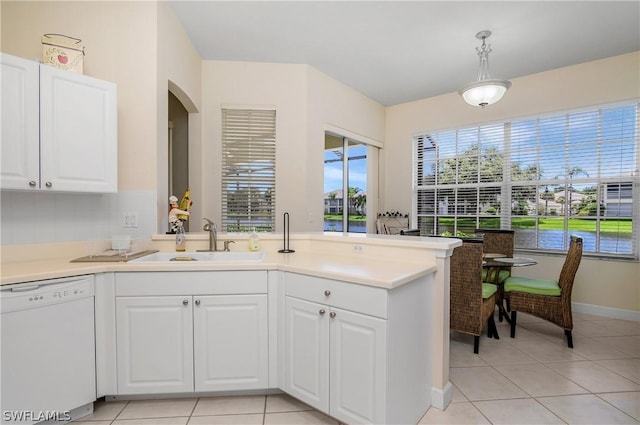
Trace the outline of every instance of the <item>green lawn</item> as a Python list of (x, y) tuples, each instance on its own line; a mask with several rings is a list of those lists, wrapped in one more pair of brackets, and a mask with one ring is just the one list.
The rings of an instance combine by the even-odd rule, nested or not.
[[(324, 219), (327, 220), (342, 220), (343, 216), (342, 215), (334, 214), (324, 214)], [(353, 215), (353, 214), (349, 216), (349, 221), (366, 221), (367, 216), (359, 215)]]
[[(623, 219), (609, 219), (600, 221), (600, 233), (632, 234), (632, 221)], [(570, 230), (579, 231), (596, 232), (596, 220), (583, 218), (570, 218), (568, 224)], [(548, 217), (539, 219), (539, 230), (564, 230), (564, 219), (561, 217)], [(535, 218), (525, 217), (517, 217), (511, 219), (511, 227), (514, 229), (535, 229)], [(500, 226), (500, 219), (497, 217), (480, 217), (480, 227), (488, 229), (494, 228), (499, 230)], [(463, 228), (472, 229), (476, 227), (476, 223), (475, 218), (458, 218), (458, 228)], [(452, 227), (454, 222), (454, 218), (439, 218), (438, 221), (441, 225)]]

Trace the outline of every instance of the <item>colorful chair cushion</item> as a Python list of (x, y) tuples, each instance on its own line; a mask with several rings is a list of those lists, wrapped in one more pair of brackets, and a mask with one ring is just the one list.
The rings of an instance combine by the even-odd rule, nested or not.
[(507, 293), (511, 291), (542, 295), (555, 296), (561, 296), (561, 289), (557, 281), (549, 280), (534, 279), (522, 277), (509, 277), (504, 284), (504, 289)]
[(497, 292), (497, 287), (495, 284), (483, 282), (482, 285), (482, 299), (486, 299), (490, 297), (495, 293)]

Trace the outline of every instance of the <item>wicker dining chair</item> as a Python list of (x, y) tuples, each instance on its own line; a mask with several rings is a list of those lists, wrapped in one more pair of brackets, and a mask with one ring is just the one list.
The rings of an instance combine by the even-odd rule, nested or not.
[(571, 295), (575, 277), (582, 257), (583, 242), (581, 237), (572, 235), (569, 249), (562, 268), (558, 281), (535, 279), (519, 277), (511, 277), (506, 280), (504, 285), (505, 295), (510, 301), (511, 313), (511, 325), (510, 334), (511, 338), (515, 337), (517, 315), (518, 311), (530, 314), (555, 324), (563, 328), (567, 339), (568, 348), (573, 348), (572, 332), (573, 326), (571, 304)]
[[(483, 237), (483, 247), (484, 253), (502, 254), (506, 257), (513, 257), (514, 245), (514, 230), (498, 229), (475, 229), (475, 234)], [(511, 271), (509, 267), (501, 267), (499, 273), (497, 281), (495, 276), (491, 276), (487, 277), (487, 271), (486, 267), (483, 271), (483, 279), (489, 282), (493, 282), (502, 284), (511, 274)]]
[(479, 353), (479, 338), (485, 325), (489, 326), (487, 332), (488, 337), (499, 338), (493, 315), (495, 310), (497, 286), (493, 284), (483, 282), (481, 277), (482, 261), (482, 239), (464, 240), (462, 245), (455, 248), (450, 259), (450, 329), (474, 336), (474, 353)]
[[(500, 254), (506, 257), (513, 257), (514, 245), (514, 230), (500, 229), (479, 229), (475, 229), (475, 235), (483, 237), (484, 242), (483, 247), (484, 253)], [(484, 281), (498, 284), (498, 290), (496, 300), (499, 306), (499, 321), (503, 322), (503, 312), (511, 310), (507, 299), (505, 308), (504, 293), (504, 283), (511, 275), (511, 268), (504, 263), (501, 263), (500, 267), (495, 267), (495, 262), (487, 259), (487, 264), (482, 271), (482, 277)]]

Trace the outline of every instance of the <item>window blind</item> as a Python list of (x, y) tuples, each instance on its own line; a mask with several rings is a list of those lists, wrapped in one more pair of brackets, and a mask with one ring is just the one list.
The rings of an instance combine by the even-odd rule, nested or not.
[(275, 231), (275, 189), (276, 133), (276, 110), (236, 109), (222, 109), (222, 229), (231, 232), (246, 232), (255, 227), (257, 231)]
[(414, 194), (418, 224), (423, 234), (472, 234), (475, 228), (511, 228), (516, 230), (516, 248), (523, 249), (566, 251), (571, 233), (583, 236), (585, 251), (606, 255), (637, 257), (638, 225), (640, 219), (632, 204), (638, 204), (638, 171), (640, 160), (638, 128), (638, 103), (605, 107), (467, 128), (449, 130), (420, 135), (415, 138), (414, 174), (416, 178)]

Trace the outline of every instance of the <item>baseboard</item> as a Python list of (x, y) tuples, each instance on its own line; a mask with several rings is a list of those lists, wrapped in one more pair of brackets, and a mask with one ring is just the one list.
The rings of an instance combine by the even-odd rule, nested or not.
[(628, 310), (596, 305), (572, 302), (572, 308), (573, 312), (595, 315), (610, 318), (626, 320), (640, 322), (640, 311)]
[(453, 398), (453, 387), (451, 383), (452, 382), (448, 382), (443, 389), (432, 387), (431, 396), (431, 404), (432, 406), (441, 410), (445, 410), (446, 408), (451, 402)]

